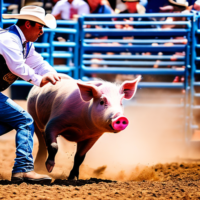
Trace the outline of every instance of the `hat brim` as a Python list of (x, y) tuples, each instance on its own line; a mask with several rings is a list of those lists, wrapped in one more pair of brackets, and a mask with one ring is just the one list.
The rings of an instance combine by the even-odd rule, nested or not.
[(174, 7), (171, 5), (166, 5), (168, 6), (159, 7), (160, 11), (174, 11)]
[(174, 5), (186, 8), (188, 7), (188, 5), (177, 3), (172, 0), (168, 0), (168, 2), (172, 5)]
[(19, 19), (30, 20), (36, 22), (37, 22), (46, 26), (52, 29), (55, 29), (57, 27), (56, 20), (54, 16), (50, 14), (47, 14), (44, 19), (39, 18), (33, 15), (23, 14), (2, 14), (2, 17), (5, 19)]

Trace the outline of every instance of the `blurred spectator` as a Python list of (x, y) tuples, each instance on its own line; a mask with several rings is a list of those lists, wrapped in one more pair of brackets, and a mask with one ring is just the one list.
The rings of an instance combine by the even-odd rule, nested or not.
[(109, 3), (112, 9), (115, 10), (117, 4), (117, 0), (108, 0)]
[[(162, 12), (179, 13), (186, 12), (184, 11), (190, 12), (192, 8), (193, 7), (188, 5), (190, 4), (185, 0), (168, 0), (168, 5), (164, 6), (165, 7), (160, 7), (160, 9)], [(184, 21), (186, 20), (185, 17), (167, 17), (168, 18), (164, 21), (172, 22), (173, 21)], [(184, 28), (184, 25), (177, 25), (167, 24), (169, 25), (164, 25), (160, 28), (165, 29), (180, 28)], [(176, 61), (177, 58), (175, 57), (180, 56), (185, 56), (185, 52), (176, 52), (171, 58), (172, 61)], [(174, 83), (179, 82), (184, 82), (184, 77), (176, 76), (174, 80), (173, 81)], [(182, 37), (176, 37), (172, 38), (169, 39), (173, 39), (182, 40), (182, 43), (180, 44), (187, 44), (187, 42), (186, 38)], [(166, 43), (163, 45), (168, 46), (172, 46), (175, 44), (170, 42), (171, 43)], [(171, 67), (175, 67), (176, 69), (176, 66), (169, 66)], [(185, 66), (182, 66), (182, 68), (185, 68)]]
[[(185, 0), (168, 0), (169, 4), (163, 7), (160, 7), (160, 9), (162, 12), (179, 13), (187, 11), (190, 12), (192, 8), (192, 6), (189, 7), (188, 4), (189, 3)], [(179, 17), (169, 17), (165, 20), (168, 21), (185, 21), (185, 18), (181, 17), (177, 18)], [(164, 25), (160, 28), (164, 29), (169, 28), (167, 29), (172, 28), (183, 28), (176, 25)]]
[(140, 0), (140, 4), (144, 6), (145, 8), (148, 4), (148, 0)]
[[(124, 8), (124, 6), (122, 4), (123, 4), (121, 0), (108, 0), (108, 2), (109, 2), (112, 9), (115, 10), (116, 8), (120, 10), (124, 10), (124, 9), (120, 9), (119, 7), (122, 5), (122, 8)], [(144, 6), (145, 8), (147, 6), (148, 2), (148, 0), (140, 0), (140, 4)]]
[[(113, 14), (114, 12), (109, 4), (110, 3), (106, 0), (87, 0), (88, 4), (90, 8), (90, 13), (97, 14)], [(108, 39), (108, 36), (99, 37), (99, 35), (97, 34), (87, 34), (86, 36), (87, 38), (102, 39)], [(103, 18), (99, 18), (97, 19), (93, 18), (93, 20), (105, 21), (109, 21), (111, 19)], [(94, 27), (97, 29), (101, 29), (103, 27), (98, 25), (94, 25)], [(102, 60), (103, 59), (93, 58), (92, 61), (96, 61), (97, 62)], [(91, 67), (96, 68), (100, 66), (97, 64), (92, 64)], [(93, 26), (93, 25), (87, 25), (87, 28), (92, 28)], [(93, 74), (90, 76), (95, 77), (96, 77), (96, 74)], [(102, 45), (105, 43), (98, 43), (98, 45)], [(95, 52), (91, 52), (91, 53), (96, 54)], [(104, 27), (109, 27), (105, 25)], [(91, 75), (86, 75), (89, 76)]]
[(140, 4), (140, 0), (122, 0), (122, 2), (124, 2), (127, 8), (126, 10), (119, 12), (122, 13), (136, 13), (143, 14), (147, 11), (146, 10), (144, 6)]
[(87, 3), (85, 1), (81, 0), (61, 0), (56, 3), (52, 11), (52, 15), (58, 20), (59, 19), (67, 20), (72, 19), (77, 17), (77, 15), (80, 16), (83, 14), (89, 14), (89, 7)]
[(161, 10), (159, 8), (164, 6), (168, 4), (168, 0), (148, 0), (148, 3), (146, 7), (146, 13), (157, 13)]
[(90, 13), (103, 14), (112, 14), (113, 12), (112, 8), (108, 5), (107, 4), (105, 1), (101, 0), (87, 0), (88, 4), (90, 8)]
[(169, 4), (172, 6), (178, 6), (182, 9), (178, 9), (182, 11), (184, 7), (185, 8), (186, 8), (190, 13), (191, 9), (198, 11), (200, 11), (200, 0), (186, 0), (182, 1), (184, 0), (179, 1), (169, 0)]
[[(122, 0), (122, 2), (124, 2), (126, 6), (126, 10), (119, 12), (119, 14), (131, 14), (129, 13), (138, 14), (136, 13), (140, 14), (144, 14), (146, 10), (144, 6), (140, 4), (140, 0)], [(118, 29), (125, 29), (142, 28), (152, 28), (150, 27), (148, 26), (150, 25), (144, 26), (142, 24), (142, 26), (138, 24), (139, 25), (130, 25), (126, 24), (125, 26), (121, 25), (117, 24), (119, 25), (114, 26)], [(124, 19), (124, 21), (148, 21), (149, 19), (145, 17), (146, 18), (134, 17), (136, 18), (131, 17), (127, 19)], [(138, 37), (134, 37), (140, 39), (142, 37), (138, 36), (136, 36)], [(128, 38), (126, 39), (131, 39), (129, 38)], [(145, 38), (144, 36), (143, 39)]]
[(3, 3), (2, 7), (3, 5), (3, 8), (4, 10), (5, 8), (4, 13), (10, 13), (14, 14), (15, 13), (19, 13), (19, 12), (21, 8), (21, 0), (3, 0), (2, 4)]
[[(148, 3), (146, 7), (146, 13), (156, 13), (160, 12), (160, 7), (162, 7), (169, 4), (168, 0), (148, 0)], [(194, 9), (197, 10), (199, 9), (200, 11), (200, 6), (199, 7), (198, 4), (200, 5), (200, 1), (200, 0), (188, 0), (184, 2), (188, 3), (188, 6), (194, 5)], [(177, 1), (177, 2), (178, 3), (182, 4), (183, 1), (179, 0), (181, 1)], [(176, 1), (171, 1), (174, 6), (173, 2), (176, 2)], [(197, 7), (199, 8), (197, 9), (196, 9)], [(196, 5), (196, 8), (195, 7)]]
[[(106, 0), (87, 0), (88, 4), (90, 8), (90, 13), (95, 14), (113, 14), (114, 12), (110, 6), (108, 1)], [(106, 21), (110, 20), (106, 18), (101, 18), (95, 19), (95, 18), (92, 20)], [(101, 28), (98, 24), (94, 26), (96, 27), (94, 28)], [(91, 26), (89, 25), (86, 27), (90, 28)], [(95, 34), (91, 37), (96, 37)]]
[[(55, 5), (59, 0), (51, 0), (52, 5), (54, 8)], [(46, 0), (44, 0), (44, 1), (45, 1)]]
[[(133, 13), (137, 14), (144, 14), (145, 12), (145, 8), (144, 6), (140, 4), (140, 0), (122, 0), (122, 1), (125, 5), (125, 10), (122, 10), (118, 13), (121, 14), (129, 14)], [(118, 18), (114, 20), (121, 21), (125, 21), (128, 23), (126, 24), (116, 24), (115, 27), (117, 29), (126, 29), (128, 30), (136, 28), (141, 28), (136, 25), (132, 26), (134, 25), (129, 24), (129, 22), (143, 20), (143, 18), (138, 18), (129, 17), (122, 19), (123, 18)], [(121, 81), (127, 79), (133, 79), (134, 77), (134, 75), (130, 75), (124, 74), (125, 75), (117, 74), (116, 77), (116, 81)], [(119, 39), (128, 40), (130, 41), (134, 39), (139, 37), (140, 39), (140, 36), (124, 36), (126, 37), (118, 36), (112, 36), (113, 39)], [(133, 53), (131, 52), (120, 52), (120, 54), (126, 55), (130, 55)], [(118, 44), (119, 46), (122, 44), (118, 43), (115, 43), (111, 45), (113, 45), (117, 46)], [(131, 46), (132, 44), (131, 42), (127, 42), (127, 45)], [(125, 66), (116, 65), (119, 67), (123, 67)], [(136, 67), (134, 66), (128, 66), (131, 67)], [(125, 60), (123, 61), (127, 61), (129, 60)], [(112, 67), (111, 65), (110, 67)]]
[(193, 7), (196, 11), (200, 11), (200, 0), (198, 0), (194, 2)]
[[(115, 13), (118, 13), (127, 9), (127, 7), (125, 3), (124, 4), (123, 0), (116, 0), (116, 6), (114, 10), (115, 10)], [(138, 1), (140, 5), (141, 4), (143, 7), (147, 8), (146, 7), (148, 3), (148, 0), (140, 0)]]

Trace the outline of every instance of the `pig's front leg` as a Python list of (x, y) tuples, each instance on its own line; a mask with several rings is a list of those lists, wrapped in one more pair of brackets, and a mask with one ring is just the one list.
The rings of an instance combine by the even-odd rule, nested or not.
[(86, 154), (85, 154), (82, 156), (76, 153), (74, 160), (74, 164), (73, 169), (72, 169), (68, 178), (70, 180), (77, 178), (78, 180), (79, 176), (79, 168), (82, 163), (84, 159)]
[(77, 143), (77, 150), (74, 160), (74, 165), (72, 169), (68, 178), (69, 180), (77, 178), (78, 180), (79, 176), (79, 168), (82, 163), (84, 160), (85, 156), (88, 151), (94, 144), (98, 139), (100, 136), (93, 138), (83, 141)]
[(58, 132), (56, 128), (55, 128), (56, 126), (54, 120), (53, 120), (47, 125), (46, 129), (45, 134), (46, 132), (45, 140), (46, 138), (46, 143), (48, 151), (48, 157), (45, 164), (46, 164), (47, 171), (50, 173), (53, 169), (55, 165), (55, 157), (58, 150), (58, 146), (57, 141)]

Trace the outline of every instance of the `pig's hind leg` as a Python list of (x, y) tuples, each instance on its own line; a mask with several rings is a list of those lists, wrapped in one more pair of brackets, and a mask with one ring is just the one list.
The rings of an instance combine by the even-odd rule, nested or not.
[(58, 118), (54, 118), (49, 121), (46, 127), (45, 134), (46, 145), (48, 150), (48, 157), (45, 164), (46, 164), (46, 169), (50, 172), (52, 171), (55, 165), (55, 157), (56, 155), (58, 150), (57, 137), (60, 131), (59, 132), (59, 127), (60, 119)]

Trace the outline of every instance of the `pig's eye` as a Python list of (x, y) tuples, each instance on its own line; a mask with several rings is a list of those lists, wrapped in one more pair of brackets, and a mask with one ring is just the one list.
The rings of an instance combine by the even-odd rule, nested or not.
[(100, 105), (104, 105), (104, 101), (102, 99), (100, 102)]

